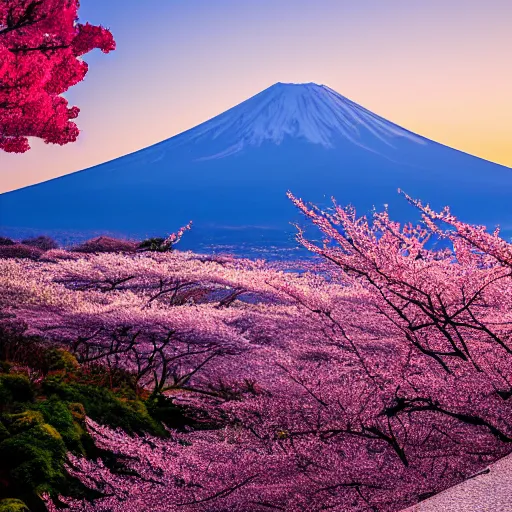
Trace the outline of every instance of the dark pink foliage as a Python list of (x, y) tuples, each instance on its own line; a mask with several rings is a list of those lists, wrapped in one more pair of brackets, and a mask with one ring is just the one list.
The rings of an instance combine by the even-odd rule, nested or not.
[(40, 257), (40, 261), (51, 262), (56, 262), (60, 260), (76, 260), (81, 257), (81, 253), (75, 253), (75, 252), (62, 249), (52, 249), (44, 252)]
[(59, 248), (57, 242), (50, 237), (46, 236), (39, 236), (22, 240), (22, 244), (30, 246), (35, 247), (42, 250), (42, 251), (46, 251)]
[(15, 243), (12, 239), (5, 237), (0, 237), (0, 246), (5, 246), (14, 245)]
[(0, 245), (0, 258), (17, 258), (34, 259), (38, 259), (42, 255), (44, 251), (37, 247), (32, 246), (19, 243), (17, 243), (10, 245)]
[(22, 153), (30, 149), (28, 137), (42, 138), (44, 142), (63, 145), (76, 140), (79, 133), (77, 126), (70, 120), (78, 117), (79, 109), (75, 106), (68, 108), (66, 99), (60, 95), (82, 80), (87, 72), (87, 63), (78, 58), (97, 47), (105, 53), (115, 49), (115, 43), (111, 33), (102, 27), (77, 23), (78, 0), (1, 0), (0, 8), (0, 148), (7, 152)]
[(100, 236), (83, 243), (72, 249), (74, 252), (91, 253), (125, 252), (135, 252), (137, 245), (135, 242), (128, 241), (105, 236)]

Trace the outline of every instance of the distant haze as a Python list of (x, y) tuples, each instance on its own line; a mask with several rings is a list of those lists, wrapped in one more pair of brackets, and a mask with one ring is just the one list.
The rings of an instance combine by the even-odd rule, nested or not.
[(62, 147), (32, 141), (33, 150), (23, 155), (0, 154), (0, 192), (11, 190), (105, 162), (168, 138), (217, 115), (276, 82), (314, 82), (324, 84), (380, 115), (424, 137), (504, 165), (512, 166), (512, 67), (510, 63), (512, 7), (511, 0), (387, 0), (208, 0), (166, 1), (82, 0), (80, 19), (111, 28), (119, 48), (108, 56), (96, 51), (85, 58), (91, 67), (85, 81), (65, 94), (72, 104), (82, 108), (77, 122), (82, 131), (79, 142)]
[(394, 220), (415, 221), (419, 214), (397, 192), (398, 187), (413, 196), (428, 201), (435, 210), (451, 204), (454, 213), (464, 221), (478, 224), (511, 226), (512, 170), (452, 149), (414, 134), (379, 116), (323, 85), (277, 83), (222, 114), (177, 136), (109, 162), (37, 185), (0, 195), (0, 232), (20, 239), (27, 230), (54, 235), (61, 243), (77, 232), (89, 239), (94, 232), (114, 232), (139, 239), (164, 234), (193, 219), (195, 228), (180, 246), (196, 251), (223, 250), (251, 257), (293, 251), (296, 245), (290, 229), (290, 221), (300, 221), (297, 211), (286, 197), (287, 189), (322, 207), (328, 206), (331, 194), (342, 204), (353, 204), (360, 214), (370, 213), (373, 207), (382, 209), (386, 203)]

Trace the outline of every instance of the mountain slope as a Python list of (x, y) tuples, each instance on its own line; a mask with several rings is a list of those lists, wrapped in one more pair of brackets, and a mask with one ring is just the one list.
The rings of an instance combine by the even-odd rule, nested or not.
[(195, 222), (194, 232), (187, 236), (189, 248), (200, 249), (201, 242), (237, 245), (251, 244), (289, 246), (289, 222), (298, 218), (285, 196), (286, 189), (320, 204), (328, 204), (330, 196), (335, 196), (341, 204), (351, 202), (364, 214), (374, 205), (379, 208), (388, 203), (392, 217), (411, 220), (415, 213), (396, 192), (398, 187), (439, 207), (450, 204), (454, 212), (467, 221), (512, 227), (512, 208), (508, 205), (512, 192), (512, 170), (451, 149), (414, 134), (374, 114), (324, 86), (309, 84), (296, 85), (279, 83), (220, 115), (188, 131), (150, 147), (95, 167), (37, 185), (0, 195), (0, 224), (1, 228), (31, 228), (39, 231), (80, 230), (86, 233), (106, 230), (138, 236), (162, 234), (191, 219)]

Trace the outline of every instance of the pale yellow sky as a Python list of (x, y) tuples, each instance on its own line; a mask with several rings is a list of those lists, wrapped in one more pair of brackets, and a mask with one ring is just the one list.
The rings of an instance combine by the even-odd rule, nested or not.
[(79, 142), (62, 147), (32, 142), (33, 149), (24, 155), (0, 154), (0, 193), (102, 163), (173, 136), (216, 115), (277, 82), (314, 82), (326, 85), (385, 118), (430, 139), (512, 168), (512, 0), (434, 0), (413, 2), (402, 0), (360, 0), (356, 2), (341, 0), (274, 0), (170, 1), (163, 8), (159, 0), (131, 3), (122, 10), (99, 0), (87, 0), (80, 12), (86, 20), (108, 26), (115, 35), (119, 49), (108, 55), (96, 52), (85, 58), (91, 66), (85, 81), (68, 92), (69, 101), (82, 109), (77, 123), (82, 131)]

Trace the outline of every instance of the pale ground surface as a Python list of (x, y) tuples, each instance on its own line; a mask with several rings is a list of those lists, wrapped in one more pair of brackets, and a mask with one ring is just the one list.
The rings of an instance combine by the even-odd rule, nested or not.
[(504, 512), (512, 512), (512, 454), (489, 466), (490, 472), (476, 476), (442, 492), (437, 495), (401, 512)]

